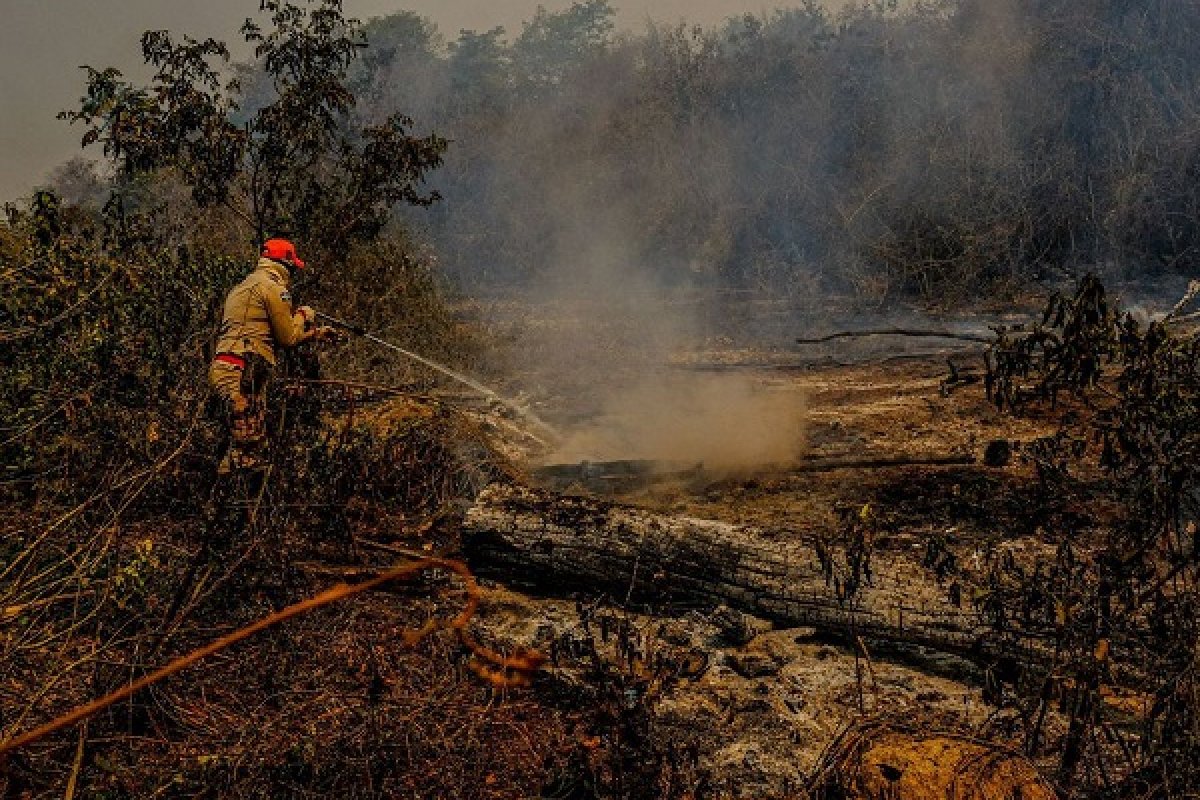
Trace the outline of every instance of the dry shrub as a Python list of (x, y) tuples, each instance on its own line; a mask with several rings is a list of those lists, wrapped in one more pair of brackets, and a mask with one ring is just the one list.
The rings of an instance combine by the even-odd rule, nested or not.
[[(1061, 521), (1054, 560), (1031, 569), (1000, 563), (990, 569), (988, 606), (999, 630), (1040, 632), (1054, 646), (1055, 662), (1049, 675), (1032, 669), (1018, 684), (1018, 706), (1027, 720), (1026, 747), (1030, 753), (1053, 752), (1059, 760), (1057, 780), (1076, 797), (1116, 791), (1131, 796), (1191, 797), (1198, 785), (1197, 760), (1197, 610), (1200, 606), (1200, 541), (1196, 535), (1200, 509), (1196, 503), (1200, 457), (1200, 339), (1195, 331), (1169, 319), (1144, 325), (1109, 296), (1099, 280), (1089, 274), (1072, 294), (1053, 297), (1041, 321), (1020, 330), (1002, 330), (991, 350), (987, 385), (991, 399), (1005, 409), (1045, 413), (1062, 393), (1070, 393), (1070, 404), (1061, 404), (1058, 432), (1030, 443), (1026, 449), (1046, 497), (1075, 498), (1106, 518), (1097, 526)], [(1110, 701), (1113, 686), (1155, 701), (1134, 704), (1140, 724), (1126, 727)], [(1047, 721), (1056, 705), (1069, 721), (1062, 742), (1054, 742)]]
[[(86, 796), (141, 797), (160, 796), (252, 797), (314, 795), (492, 798), (528, 797), (539, 792), (547, 773), (558, 769), (573, 747), (569, 719), (520, 693), (500, 694), (475, 678), (458, 646), (440, 635), (409, 649), (402, 641), (404, 631), (435, 613), (440, 602), (454, 603), (453, 593), (435, 583), (422, 591), (371, 597), (303, 618), (177, 676), (95, 719), (83, 730), (93, 739), (80, 785)], [(9, 769), (0, 773), (0, 788), (42, 794), (61, 786), (73, 753), (76, 734), (72, 732), (20, 752)]]
[(445, 404), (429, 398), (403, 397), (370, 407), (353, 403), (329, 423), (320, 446), (307, 453), (307, 463), (298, 467), (296, 492), (318, 505), (325, 520), (342, 519), (368, 531), (398, 513), (412, 519), (434, 516), (453, 510), (473, 498), (483, 485), (505, 468), (500, 459), (494, 455), (485, 438), (467, 417)]
[(237, 689), (224, 688), (219, 675), (199, 675), (188, 685), (173, 689), (168, 700), (191, 735), (165, 746), (160, 766), (169, 771), (172, 764), (187, 764), (187, 786), (219, 791), (219, 796), (266, 796), (289, 788), (319, 795), (490, 798), (536, 796), (547, 769), (553, 769), (570, 745), (566, 720), (520, 693), (502, 697), (473, 676), (455, 643), (439, 637), (411, 650), (400, 641), (400, 632), (434, 611), (438, 598), (373, 597), (364, 603), (323, 614), (284, 630), (239, 659)]
[[(439, 274), (436, 256), (400, 229), (390, 231), (386, 239), (352, 249), (345, 258), (318, 263), (311, 275), (302, 275), (298, 291), (319, 309), (372, 331), (385, 340), (451, 367), (470, 367), (484, 348), (477, 331), (463, 320), (470, 310), (466, 301), (451, 297)], [(439, 375), (373, 343), (352, 338), (326, 358), (331, 375), (376, 383), (404, 383), (427, 387), (443, 381)]]
[[(227, 631), (322, 590), (343, 567), (329, 564), (330, 524), (361, 541), (420, 535), (471, 495), (473, 484), (501, 466), (468, 416), (432, 399), (410, 397), (369, 405), (362, 390), (320, 384), (289, 400), (288, 415), (295, 423), (274, 445), (274, 465), (253, 523), (238, 522), (258, 495), (230, 496), (224, 538), (210, 521), (140, 510), (124, 507), (116, 489), (53, 530), (54, 515), (28, 515), (0, 529), (0, 572), (16, 562), (15, 571), (0, 580), (0, 607), (19, 616), (0, 638), (0, 738), (15, 735), (118, 687)], [(461, 584), (436, 574), (293, 622), (245, 642), (105, 711), (81, 727), (20, 750), (0, 772), (0, 795), (60, 796), (72, 770), (80, 732), (86, 741), (76, 787), (81, 796), (146, 797), (374, 796), (500, 798), (535, 796), (574, 750), (572, 714), (548, 707), (532, 696), (481, 680), (469, 653), (448, 637), (434, 636), (412, 649), (401, 633), (462, 608)], [(358, 549), (350, 570), (370, 573), (386, 567), (394, 556)], [(301, 406), (310, 401), (320, 409), (312, 416)]]

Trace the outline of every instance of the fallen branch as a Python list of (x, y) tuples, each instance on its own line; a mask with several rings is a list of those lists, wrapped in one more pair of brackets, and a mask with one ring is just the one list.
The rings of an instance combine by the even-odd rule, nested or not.
[(853, 469), (885, 469), (910, 466), (965, 466), (977, 464), (977, 458), (970, 454), (950, 454), (952, 455), (927, 457), (911, 456), (886, 457), (867, 459), (830, 459), (799, 464), (789, 469), (793, 472), (804, 473), (817, 473)]
[(1189, 283), (1184, 295), (1179, 301), (1164, 318), (1164, 322), (1178, 322), (1187, 320), (1196, 317), (1196, 313), (1185, 316), (1181, 316), (1183, 312), (1200, 294), (1200, 281), (1192, 280)]
[[(605, 489), (620, 485), (647, 485), (678, 480), (693, 481), (706, 477), (704, 463), (649, 460), (620, 460), (608, 462), (580, 462), (576, 464), (559, 464), (542, 466), (532, 470), (532, 476), (543, 485), (564, 487), (577, 483), (590, 488)], [(977, 458), (970, 454), (951, 454), (939, 456), (901, 456), (870, 458), (820, 459), (793, 465), (780, 465), (771, 470), (783, 473), (820, 473), (854, 469), (885, 469), (912, 466), (969, 466), (977, 463)]]
[(1188, 324), (1200, 321), (1200, 312), (1194, 312), (1184, 315), (1165, 318), (1164, 322), (1175, 324)]
[(841, 339), (863, 338), (873, 336), (896, 336), (922, 338), (941, 338), (988, 344), (993, 343), (994, 337), (982, 335), (918, 329), (898, 328), (882, 328), (868, 330), (836, 332), (822, 337), (806, 338), (799, 338), (794, 341), (799, 344), (819, 344)]
[(85, 596), (90, 596), (96, 594), (92, 589), (79, 592), (40, 599), (7, 607), (0, 607), (0, 622), (6, 622), (28, 612), (63, 602), (71, 601), (73, 602)]
[(78, 741), (71, 771), (64, 796), (64, 800), (74, 800), (78, 784), (78, 780), (83, 764), (87, 741), (87, 724), (85, 723), (80, 729), (78, 737)]
[(531, 674), (545, 661), (539, 653), (525, 651), (506, 657), (479, 645), (465, 629), (478, 608), (479, 592), (476, 580), (465, 564), (456, 561), (427, 559), (390, 570), (372, 579), (356, 585), (339, 584), (309, 599), (276, 612), (173, 661), (167, 665), (120, 689), (63, 715), (31, 731), (0, 743), (0, 760), (12, 752), (89, 718), (101, 711), (189, 667), (206, 658), (278, 624), (320, 608), (376, 589), (386, 584), (431, 569), (444, 569), (455, 573), (464, 581), (467, 598), (466, 607), (451, 620), (431, 619), (423, 628), (402, 633), (405, 643), (411, 646), (439, 630), (452, 630), (481, 663), (472, 665), (472, 669), (481, 677), (496, 685), (526, 685)]
[(808, 371), (816, 368), (833, 367), (851, 367), (881, 365), (904, 361), (917, 361), (929, 359), (969, 355), (975, 351), (971, 348), (951, 346), (951, 349), (945, 349), (874, 356), (849, 360), (834, 359), (830, 354), (802, 361), (780, 362), (749, 361), (745, 362), (678, 362), (665, 364), (666, 368), (683, 371), (704, 372), (769, 371)]

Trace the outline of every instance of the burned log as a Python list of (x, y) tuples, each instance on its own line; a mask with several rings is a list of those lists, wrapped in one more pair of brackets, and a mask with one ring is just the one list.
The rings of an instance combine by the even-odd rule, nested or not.
[[(603, 462), (584, 461), (576, 463), (546, 465), (533, 469), (530, 476), (538, 486), (562, 490), (577, 484), (592, 492), (605, 492), (629, 489), (650, 484), (677, 481), (695, 482), (713, 478), (712, 473), (706, 472), (704, 462), (688, 462), (653, 460), (620, 460)], [(833, 472), (843, 470), (881, 470), (912, 466), (941, 467), (974, 465), (978, 461), (974, 455), (967, 453), (949, 453), (944, 455), (925, 456), (909, 455), (885, 456), (870, 458), (830, 458), (809, 460), (785, 466), (790, 474)]]
[(816, 344), (825, 343), (841, 339), (849, 339), (879, 336), (893, 336), (919, 338), (939, 338), (986, 344), (991, 344), (996, 340), (994, 335), (973, 334), (941, 330), (933, 330), (898, 328), (881, 328), (868, 330), (842, 331), (818, 337), (798, 338), (794, 341), (799, 344)]
[(617, 602), (642, 605), (730, 606), (786, 627), (810, 627), (848, 637), (920, 646), (958, 655), (984, 665), (1037, 663), (1046, 655), (1037, 643), (998, 633), (977, 610), (952, 603), (953, 597), (921, 563), (919, 553), (891, 552), (875, 555), (870, 580), (848, 599), (828, 567), (829, 555), (815, 539), (799, 536), (775, 537), (749, 526), (656, 513), (588, 498), (564, 496), (524, 487), (494, 484), (486, 489), (465, 517), (464, 546), (468, 561), (478, 573), (524, 589), (564, 595), (579, 593), (608, 596)]

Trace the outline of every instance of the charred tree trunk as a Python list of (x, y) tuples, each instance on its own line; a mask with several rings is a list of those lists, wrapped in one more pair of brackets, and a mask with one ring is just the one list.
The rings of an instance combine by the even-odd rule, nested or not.
[(464, 542), (468, 559), (477, 572), (515, 586), (562, 595), (574, 593), (604, 594), (618, 602), (657, 605), (675, 604), (712, 606), (723, 604), (788, 627), (811, 627), (847, 636), (922, 646), (959, 655), (986, 665), (1040, 662), (1037, 645), (997, 634), (976, 611), (956, 606), (916, 557), (898, 553), (875, 554), (871, 580), (850, 600), (840, 599), (835, 580), (830, 578), (814, 542), (776, 539), (751, 527), (685, 517), (667, 516), (635, 508), (508, 485), (494, 485), (485, 490), (465, 519)]

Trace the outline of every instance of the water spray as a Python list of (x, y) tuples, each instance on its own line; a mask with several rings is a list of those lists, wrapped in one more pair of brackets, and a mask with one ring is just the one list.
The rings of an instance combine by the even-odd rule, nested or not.
[(531, 410), (519, 403), (504, 397), (495, 391), (468, 376), (442, 365), (416, 353), (384, 340), (362, 327), (322, 312), (317, 312), (317, 316), (335, 327), (345, 330), (425, 366), (475, 391), (489, 399), (511, 410), (534, 425), (550, 436), (551, 442), (527, 431), (529, 436), (541, 444), (548, 447), (552, 446), (552, 442), (562, 440), (558, 431), (535, 415)]

